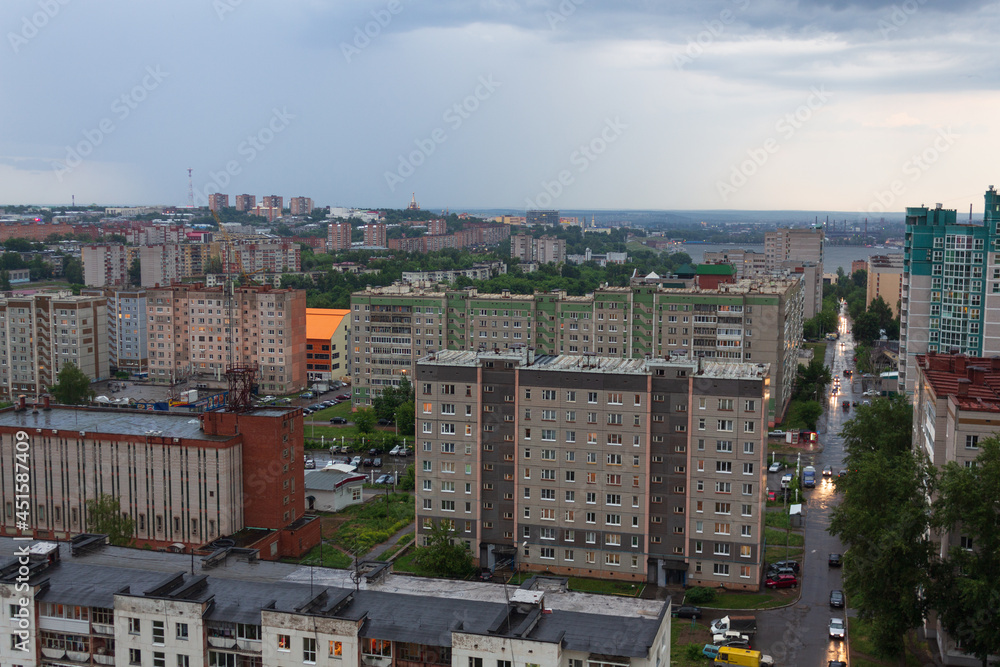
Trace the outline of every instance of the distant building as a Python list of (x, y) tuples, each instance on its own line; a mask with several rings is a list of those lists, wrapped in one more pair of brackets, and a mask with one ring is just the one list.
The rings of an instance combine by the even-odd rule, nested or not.
[(403, 272), (401, 282), (405, 284), (434, 283), (451, 283), (461, 276), (474, 280), (487, 280), (498, 275), (503, 275), (507, 273), (507, 264), (499, 261), (485, 263), (478, 263), (469, 269), (461, 269), (430, 271)]
[(283, 208), (283, 196), (272, 195), (262, 197), (262, 205), (265, 207), (276, 208), (280, 212)]
[(592, 253), (591, 248), (586, 248), (585, 253), (581, 255), (574, 254), (566, 255), (566, 262), (572, 264), (581, 264), (590, 261), (596, 262), (599, 266), (603, 267), (609, 264), (624, 264), (628, 262), (629, 258), (627, 252), (622, 252)]
[(868, 261), (861, 259), (863, 260), (852, 260), (851, 269), (851, 274), (852, 274), (858, 271), (867, 271), (868, 265)]
[(8, 280), (11, 285), (30, 283), (31, 279), (30, 274), (30, 269), (25, 268), (23, 269), (8, 269)]
[(708, 290), (715, 290), (724, 285), (736, 283), (735, 274), (736, 270), (733, 266), (725, 264), (717, 265), (705, 264), (701, 264), (696, 267), (695, 281), (698, 288)]
[(309, 382), (338, 380), (349, 375), (349, 353), (350, 311), (346, 309), (332, 309), (306, 308), (306, 374)]
[(526, 234), (511, 235), (511, 257), (518, 259), (522, 262), (536, 262), (540, 264), (551, 263), (558, 263), (566, 261), (566, 240), (547, 236), (536, 238)]
[(526, 213), (526, 225), (549, 225), (558, 226), (560, 221), (559, 212), (554, 210), (528, 210)]
[(801, 228), (781, 229), (765, 232), (765, 249), (766, 269), (773, 270), (780, 268), (783, 262), (788, 260), (803, 261), (812, 261), (822, 267), (824, 259), (824, 240), (825, 236), (823, 228)]
[(290, 213), (294, 216), (306, 216), (311, 214), (314, 204), (311, 198), (299, 196), (291, 198), (290, 203)]
[(346, 250), (351, 248), (352, 227), (349, 222), (330, 222), (328, 229), (328, 246), (331, 252), (335, 252), (339, 250)]
[(385, 223), (368, 223), (363, 226), (364, 240), (364, 246), (387, 248), (387, 231)]
[(211, 211), (219, 211), (229, 206), (229, 197), (227, 194), (213, 193), (208, 196), (208, 203)]
[[(749, 250), (735, 249), (714, 252), (708, 251), (704, 253), (703, 261), (707, 264), (731, 264), (736, 270), (736, 278), (744, 278), (763, 274), (767, 271), (766, 254)], [(668, 247), (672, 242), (664, 238), (655, 243), (651, 240), (646, 244), (652, 247)]]
[(120, 244), (109, 244), (107, 245), (85, 245), (81, 247), (81, 259), (83, 266), (84, 282), (88, 287), (122, 286), (129, 284), (129, 271), (132, 262), (139, 254), (139, 249), (125, 246)]
[(236, 195), (235, 200), (235, 207), (237, 211), (251, 211), (256, 205), (256, 195), (242, 194), (240, 195)]
[(885, 255), (871, 255), (866, 263), (867, 279), (866, 306), (870, 304), (877, 297), (881, 297), (890, 307), (894, 317), (899, 317), (899, 306), (902, 299), (902, 288), (904, 264), (904, 255), (900, 253)]
[(435, 219), (427, 222), (427, 233), (430, 235), (443, 235), (448, 233), (447, 225), (447, 221), (443, 219)]
[(407, 205), (407, 210), (414, 211), (419, 211), (420, 207), (415, 198), (415, 191), (411, 196), (411, 202)]
[[(265, 218), (268, 222), (272, 222), (282, 216), (282, 209), (279, 207), (274, 207), (264, 204), (253, 207), (249, 212), (256, 216)], [(265, 201), (270, 198), (264, 197)]]

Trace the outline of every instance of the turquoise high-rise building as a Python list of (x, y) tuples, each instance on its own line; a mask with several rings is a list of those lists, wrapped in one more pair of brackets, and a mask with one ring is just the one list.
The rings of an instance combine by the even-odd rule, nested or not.
[(985, 194), (985, 213), (982, 222), (958, 222), (955, 209), (908, 207), (906, 211), (906, 233), (904, 247), (904, 271), (902, 288), (899, 375), (900, 390), (912, 394), (915, 378), (916, 354), (957, 351), (973, 356), (990, 356), (1000, 354), (1000, 263), (1000, 197), (991, 185)]

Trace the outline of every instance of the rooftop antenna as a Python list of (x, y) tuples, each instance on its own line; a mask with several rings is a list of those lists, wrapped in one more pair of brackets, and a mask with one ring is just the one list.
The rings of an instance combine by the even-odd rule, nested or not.
[(969, 222), (971, 223), (973, 219), (973, 207), (972, 203), (970, 203)]
[(189, 167), (187, 170), (189, 179), (188, 196), (188, 204), (190, 207), (194, 207), (194, 201), (193, 180), (192, 175), (193, 169)]

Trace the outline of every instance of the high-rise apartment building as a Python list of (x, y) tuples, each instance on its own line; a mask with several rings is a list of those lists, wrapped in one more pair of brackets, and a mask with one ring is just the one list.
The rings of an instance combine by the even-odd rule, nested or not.
[[(260, 390), (275, 394), (289, 394), (306, 386), (305, 350), (306, 341), (305, 294), (304, 290), (278, 289), (255, 285), (237, 287), (231, 303), (222, 286), (209, 288), (195, 282), (147, 290), (147, 329), (150, 379), (155, 382), (170, 383), (196, 375), (222, 377), (229, 363), (257, 363)], [(230, 340), (235, 346), (230, 350)]]
[(209, 246), (202, 244), (187, 243), (183, 244), (162, 244), (139, 247), (141, 285), (146, 288), (169, 285), (186, 278), (204, 275), (204, 267), (209, 258)]
[(334, 221), (329, 223), (328, 232), (328, 245), (331, 252), (339, 250), (351, 249), (352, 228), (351, 224), (345, 221), (341, 222)]
[(706, 251), (703, 257), (704, 264), (731, 264), (736, 270), (737, 279), (761, 275), (767, 271), (766, 254), (749, 250), (731, 249), (716, 252)]
[(443, 235), (448, 233), (447, 226), (447, 221), (444, 219), (435, 219), (427, 222), (427, 235)]
[(511, 235), (511, 256), (518, 259), (524, 263), (536, 262), (541, 263), (560, 263), (566, 260), (566, 240), (547, 236), (539, 238), (534, 238), (527, 234)]
[(808, 275), (803, 275), (813, 290), (804, 303), (804, 317), (809, 318), (821, 312), (823, 293), (822, 277), (824, 268), (824, 246), (825, 232), (821, 227), (781, 229), (765, 232), (765, 265), (768, 272), (787, 270)]
[(290, 200), (290, 215), (303, 216), (311, 214), (313, 207), (313, 200), (309, 197), (292, 197)]
[(187, 241), (186, 231), (183, 225), (152, 224), (122, 231), (128, 243), (136, 246), (162, 244), (176, 244)]
[(248, 194), (235, 195), (235, 207), (237, 211), (249, 211), (256, 207), (256, 196)]
[(208, 196), (209, 209), (212, 211), (219, 211), (229, 206), (229, 197), (227, 194), (213, 193)]
[(667, 359), (627, 359), (592, 356), (537, 356), (529, 349), (478, 352), (442, 350), (418, 361), (416, 377), (417, 535), (423, 541), (432, 525), (445, 520), (487, 568), (514, 558), (518, 568), (567, 575), (758, 590), (762, 578), (769, 365), (708, 362), (682, 357)]
[(306, 308), (307, 339), (306, 344), (306, 371), (309, 382), (339, 380), (349, 374), (348, 364), (350, 357), (348, 353), (348, 346), (350, 326), (349, 309), (332, 309)]
[(880, 297), (888, 304), (892, 311), (894, 317), (899, 317), (899, 308), (902, 297), (903, 259), (904, 255), (899, 253), (884, 255), (871, 255), (866, 263), (867, 281), (866, 306), (870, 304), (875, 298)]
[(209, 256), (220, 256), (224, 267), (228, 265), (233, 272), (260, 273), (273, 273), (298, 272), (301, 267), (301, 248), (299, 244), (280, 240), (257, 242), (248, 238), (227, 243), (215, 242), (208, 245)]
[(363, 226), (364, 238), (364, 246), (387, 248), (387, 232), (385, 223), (367, 223)]
[(985, 192), (985, 215), (982, 223), (958, 223), (954, 209), (918, 207), (907, 207), (901, 307), (899, 390), (912, 394), (915, 388), (917, 354), (956, 350), (974, 357), (1000, 354), (1000, 320), (986, 315), (1000, 308), (1000, 249), (997, 245), (1000, 220), (1000, 200), (994, 187)]
[(107, 300), (108, 322), (108, 349), (111, 372), (122, 371), (140, 373), (148, 371), (147, 353), (148, 349), (146, 294), (144, 289), (103, 288), (81, 290), (82, 296), (104, 296)]
[(272, 208), (276, 208), (280, 212), (283, 208), (283, 196), (272, 195), (262, 197), (262, 206)]
[(793, 278), (758, 278), (720, 286), (717, 290), (668, 287), (640, 280), (627, 287), (605, 287), (585, 296), (570, 296), (561, 291), (527, 295), (478, 293), (475, 289), (439, 290), (399, 285), (368, 289), (352, 294), (351, 346), (354, 406), (368, 405), (384, 387), (398, 385), (403, 375), (413, 376), (416, 360), (433, 350), (509, 349), (518, 345), (533, 347), (539, 355), (594, 355), (623, 358), (663, 357), (685, 351), (709, 361), (738, 361), (770, 364), (772, 377), (768, 411), (772, 421), (780, 417), (791, 395), (802, 337), (803, 281)]
[(525, 217), (527, 225), (549, 225), (558, 226), (560, 221), (559, 211), (551, 210), (528, 210)]
[(91, 287), (118, 286), (129, 285), (129, 269), (134, 258), (138, 256), (139, 249), (117, 244), (110, 245), (85, 245), (81, 247), (81, 260), (83, 265), (84, 283)]
[(70, 361), (94, 381), (109, 378), (108, 321), (107, 299), (101, 296), (75, 296), (68, 292), (55, 293), (40, 293), (27, 296), (0, 299), (0, 380), (0, 393), (9, 399), (20, 394), (35, 396), (45, 393), (57, 380), (57, 374)]

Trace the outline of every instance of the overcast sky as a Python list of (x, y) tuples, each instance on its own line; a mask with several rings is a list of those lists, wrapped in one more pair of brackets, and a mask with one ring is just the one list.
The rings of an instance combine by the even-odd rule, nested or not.
[(4, 36), (0, 51), (0, 203), (84, 204), (187, 204), (187, 168), (193, 168), (197, 202), (209, 191), (313, 197), (317, 205), (404, 207), (414, 191), (423, 208), (786, 209), (896, 212), (921, 203), (982, 212), (982, 192), (1000, 178), (995, 159), (1000, 145), (999, 3), (976, 0), (488, 0), (169, 0), (4, 0), (0, 7)]

